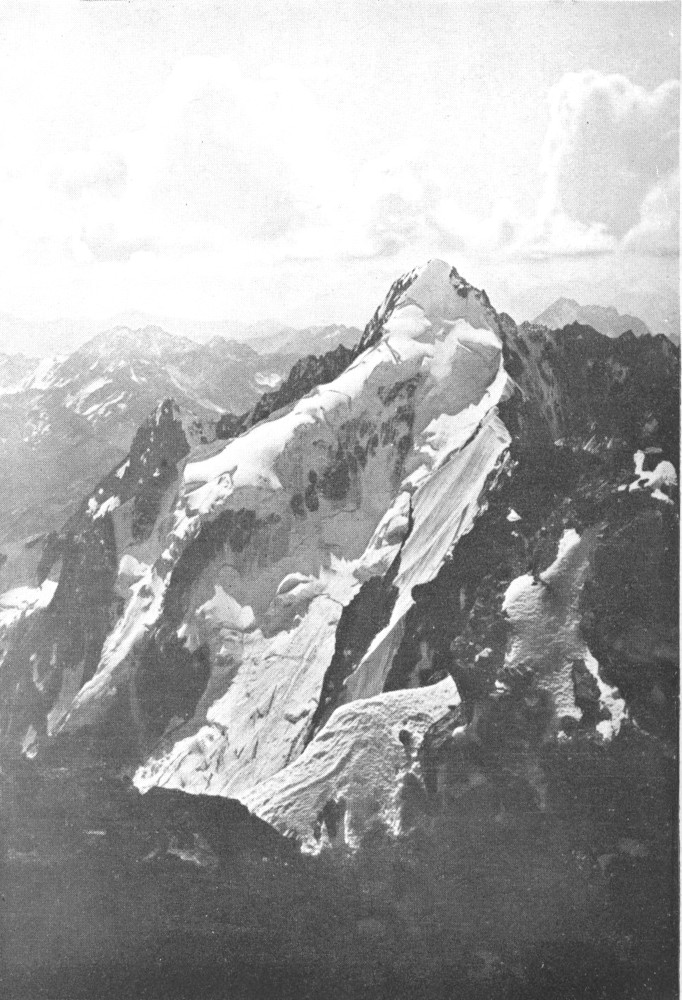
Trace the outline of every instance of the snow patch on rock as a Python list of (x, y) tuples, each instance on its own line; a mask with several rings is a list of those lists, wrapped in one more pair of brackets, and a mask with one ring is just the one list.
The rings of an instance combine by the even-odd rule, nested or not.
[(254, 376), (255, 383), (261, 388), (271, 390), (277, 389), (282, 382), (282, 376), (276, 373), (270, 373), (256, 372)]
[(504, 667), (534, 671), (539, 688), (549, 691), (552, 696), (558, 725), (563, 717), (579, 721), (583, 714), (575, 701), (572, 666), (576, 660), (583, 660), (599, 686), (601, 707), (608, 713), (608, 719), (599, 723), (598, 730), (606, 740), (617, 734), (626, 715), (625, 703), (616, 689), (605, 684), (599, 675), (598, 664), (580, 633), (579, 599), (590, 568), (590, 561), (597, 544), (598, 529), (592, 526), (580, 536), (574, 529), (565, 530), (560, 542), (556, 559), (542, 574), (538, 582), (529, 574), (517, 578), (509, 584), (502, 607), (510, 621), (512, 636)]
[(629, 487), (630, 492), (642, 489), (652, 490), (652, 497), (667, 503), (673, 503), (672, 499), (664, 493), (662, 488), (670, 489), (677, 486), (677, 473), (672, 463), (666, 460), (659, 462), (653, 471), (644, 471), (645, 453), (640, 450), (635, 453), (634, 457), (635, 473), (637, 478)]
[(31, 587), (25, 586), (12, 589), (0, 595), (0, 630), (15, 624), (23, 616), (45, 608), (50, 604), (57, 587), (57, 581), (46, 579), (40, 587)]
[(216, 584), (214, 597), (199, 607), (196, 615), (202, 615), (207, 621), (216, 623), (221, 627), (243, 630), (247, 629), (254, 624), (254, 614), (251, 607), (243, 607), (232, 597), (225, 592), (222, 587)]
[[(97, 520), (114, 511), (121, 506), (121, 502), (119, 496), (111, 496), (98, 507), (95, 503), (95, 507), (92, 511), (93, 520)], [(92, 499), (89, 503), (93, 503)]]

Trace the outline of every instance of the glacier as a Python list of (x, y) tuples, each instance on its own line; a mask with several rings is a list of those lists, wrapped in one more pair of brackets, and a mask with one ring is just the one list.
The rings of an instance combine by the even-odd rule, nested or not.
[[(116, 616), (107, 631), (95, 670), (63, 669), (41, 740), (92, 734), (114, 708), (125, 705), (135, 736), (134, 784), (141, 792), (160, 787), (235, 799), (314, 853), (331, 841), (353, 848), (376, 822), (398, 834), (403, 828), (403, 795), (420, 773), (419, 748), (426, 733), (451, 717), (465, 743), (478, 741), (482, 706), (441, 669), (429, 686), (419, 687), (420, 664), (431, 677), (436, 646), (411, 626), (418, 594), (458, 559), (497, 496), (509, 550), (535, 536), (523, 495), (512, 492), (507, 503), (497, 488), (514, 480), (520, 450), (543, 440), (557, 462), (555, 436), (566, 422), (559, 383), (548, 367), (551, 346), (534, 327), (524, 335), (444, 261), (433, 260), (396, 281), (337, 376), (250, 423), (243, 421), (231, 439), (204, 438), (179, 411), (167, 407), (148, 423), (150, 451), (118, 464), (109, 486), (91, 496), (82, 513), (103, 546), (111, 535)], [(535, 686), (529, 704), (547, 692), (552, 706), (546, 739), (582, 726), (584, 713), (576, 698), (576, 683), (596, 690), (597, 735), (608, 741), (629, 715), (617, 687), (605, 682), (581, 630), (581, 596), (599, 544), (599, 526), (579, 526), (556, 534), (557, 549), (542, 572), (495, 578), (490, 588), (506, 579), (495, 611), (481, 589), (480, 623), (493, 637), (495, 614), (505, 617), (507, 649), (469, 642), (470, 668), (500, 658), (501, 676), (533, 672)], [(135, 538), (130, 477), (157, 477), (166, 446), (173, 458), (150, 534)], [(636, 482), (622, 491), (673, 489), (677, 475), (668, 462), (645, 474), (643, 451), (635, 455)], [(457, 585), (461, 636), (478, 583), (464, 569)], [(421, 659), (408, 663), (396, 681), (394, 665), (407, 646)], [(518, 431), (532, 406), (531, 434)], [(592, 431), (587, 452), (598, 454), (599, 439)], [(524, 772), (537, 785), (532, 760)]]
[[(173, 720), (134, 778), (140, 790), (159, 785), (247, 799), (305, 752), (335, 643), (340, 615), (367, 580), (384, 574), (400, 559), (394, 583), (397, 593), (390, 619), (342, 687), (337, 707), (380, 697), (393, 652), (398, 648), (413, 586), (432, 579), (459, 538), (469, 531), (485, 501), (486, 490), (502, 466), (511, 439), (496, 410), (510, 390), (495, 315), (479, 292), (453, 278), (448, 264), (435, 260), (413, 274), (401, 294), (386, 303), (379, 337), (338, 377), (226, 445), (217, 454), (185, 465), (181, 491), (159, 559), (134, 583), (125, 612), (106, 641), (98, 670), (77, 694), (59, 729), (68, 733), (93, 724), (124, 685), (134, 684), (137, 650), (165, 618), (174, 593), (180, 590), (182, 607), (172, 619), (177, 637), (190, 652), (208, 646), (212, 674), (191, 719)], [(237, 543), (223, 545), (186, 586), (182, 582), (183, 565), (210, 525), (229, 515), (243, 518), (246, 510), (255, 530)]]

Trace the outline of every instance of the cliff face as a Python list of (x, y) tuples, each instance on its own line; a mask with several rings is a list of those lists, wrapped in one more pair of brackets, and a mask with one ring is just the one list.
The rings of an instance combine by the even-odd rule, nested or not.
[[(172, 402), (163, 403), (138, 430), (126, 460), (105, 477), (60, 532), (47, 535), (37, 567), (37, 588), (21, 587), (2, 595), (3, 612), (0, 624), (5, 636), (2, 671), (1, 738), (5, 750), (21, 745), (26, 753), (34, 754), (41, 742), (54, 736), (76, 693), (96, 672), (105, 639), (123, 608), (130, 583), (144, 574), (145, 562), (158, 545), (157, 537), (173, 490), (178, 484), (178, 466), (190, 450), (190, 441), (200, 439), (204, 430), (191, 416), (184, 419)], [(58, 574), (58, 582), (47, 579)]]
[(167, 404), (141, 429), (128, 459), (103, 481), (44, 557), (63, 560), (57, 589), (16, 596), (5, 612), (5, 658), (2, 675), (2, 736), (5, 746), (50, 755), (52, 747), (93, 747), (138, 766), (135, 782), (142, 791), (157, 786), (237, 798), (283, 832), (295, 833), (311, 852), (330, 842), (357, 846), (372, 829), (405, 832), (447, 791), (500, 786), (500, 761), (536, 811), (545, 812), (555, 786), (548, 748), (610, 745), (635, 723), (666, 738), (674, 732), (677, 665), (674, 633), (678, 352), (663, 338), (607, 338), (584, 326), (557, 331), (511, 321), (445, 263), (436, 260), (396, 281), (355, 347), (299, 363), (278, 391), (265, 394), (250, 414), (221, 420), (217, 440)]
[[(405, 279), (388, 297), (373, 324), (382, 331), (338, 377), (236, 439), (211, 458), (185, 465), (183, 491), (165, 547), (106, 642), (98, 672), (80, 691), (62, 725), (62, 733), (95, 725), (114, 690), (129, 687), (140, 732), (153, 758), (136, 779), (142, 787), (158, 784), (238, 797), (279, 772), (300, 754), (337, 705), (380, 694), (410, 606), (412, 588), (432, 578), (457, 539), (471, 528), (482, 496), (503, 465), (509, 437), (494, 408), (509, 390), (492, 312), (473, 291), (458, 295), (459, 280), (445, 264), (433, 264)], [(356, 629), (345, 626), (357, 646), (349, 657), (336, 641), (345, 607), (355, 618), (374, 591), (371, 581), (390, 575), (379, 625), (373, 608), (361, 643)], [(165, 689), (183, 689), (177, 673), (198, 671), (185, 660), (209, 665), (205, 688), (197, 704), (178, 705)]]

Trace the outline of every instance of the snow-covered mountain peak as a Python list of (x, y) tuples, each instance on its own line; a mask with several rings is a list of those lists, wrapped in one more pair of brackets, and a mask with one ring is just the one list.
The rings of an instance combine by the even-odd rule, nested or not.
[(256, 351), (248, 344), (234, 339), (227, 339), (217, 334), (207, 342), (207, 348), (212, 352), (224, 359), (235, 360), (250, 360), (258, 356)]
[(65, 360), (64, 356), (52, 356), (39, 359), (4, 355), (0, 360), (0, 396), (17, 395), (24, 392), (40, 392), (49, 388), (56, 379), (58, 369)]
[[(384, 338), (393, 335), (413, 337), (420, 340), (427, 338), (431, 341), (440, 338), (462, 320), (472, 329), (497, 331), (496, 317), (485, 292), (475, 288), (462, 278), (454, 267), (439, 259), (433, 259), (417, 271), (415, 276), (394, 304), (384, 323)], [(496, 341), (498, 349), (502, 346)]]
[[(378, 820), (399, 833), (405, 781), (422, 781), (419, 754), (432, 728), (448, 715), (460, 774), (463, 746), (482, 758), (500, 743), (526, 789), (546, 808), (539, 748), (556, 735), (614, 736), (627, 708), (600, 674), (600, 656), (615, 675), (623, 620), (607, 609), (598, 657), (583, 634), (596, 628), (591, 609), (617, 600), (605, 585), (584, 589), (600, 571), (605, 521), (621, 559), (617, 530), (626, 516), (634, 536), (657, 537), (663, 554), (673, 531), (676, 447), (677, 352), (652, 338), (609, 340), (596, 333), (517, 325), (447, 263), (435, 259), (396, 279), (356, 346), (298, 360), (279, 390), (265, 393), (248, 413), (232, 409), (211, 437), (187, 414), (212, 386), (231, 377), (213, 348), (204, 355), (205, 370), (178, 408), (167, 402), (138, 429), (129, 455), (92, 491), (80, 513), (41, 559), (43, 575), (64, 559), (54, 606), (28, 612), (0, 703), (14, 727), (9, 736), (31, 750), (95, 729), (115, 711), (129, 728), (137, 788), (166, 787), (235, 798), (315, 851), (327, 804), (346, 810), (341, 840), (355, 847)], [(74, 413), (92, 421), (101, 408), (128, 404), (122, 379), (144, 382), (156, 402), (169, 380), (178, 392), (197, 371), (197, 354), (163, 360), (156, 381), (149, 361), (98, 372), (85, 365), (68, 390)], [(251, 358), (255, 380), (273, 379), (262, 355)], [(668, 614), (658, 627), (657, 649), (666, 650)], [(664, 700), (662, 674), (656, 673), (655, 705)], [(13, 672), (25, 669), (25, 686), (17, 693)], [(638, 482), (630, 489), (634, 453)]]
[(188, 352), (196, 349), (196, 345), (188, 339), (169, 334), (158, 326), (148, 326), (138, 329), (132, 329), (122, 325), (98, 334), (75, 353), (101, 358), (111, 358), (118, 355), (125, 357), (131, 355), (137, 357), (160, 358), (169, 353), (175, 354)]

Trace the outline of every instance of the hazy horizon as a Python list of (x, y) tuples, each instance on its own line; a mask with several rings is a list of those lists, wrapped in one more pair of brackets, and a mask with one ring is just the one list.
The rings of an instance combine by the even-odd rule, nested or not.
[(0, 312), (37, 325), (57, 320), (51, 352), (61, 352), (80, 323), (96, 332), (120, 314), (139, 313), (181, 321), (249, 325), (269, 318), (297, 328), (335, 323), (363, 327), (395, 278), (432, 257), (444, 257), (515, 320), (531, 319), (562, 296), (636, 315), (655, 333), (679, 330), (679, 7), (671, 2), (481, 4), (395, 2), (381, 6), (291, 3), (243, 11), (196, 5), (56, 2), (47, 6), (16, 0), (0, 12), (0, 109), (6, 146), (0, 179), (5, 197), (0, 212)]
[[(330, 319), (324, 322), (295, 326), (273, 317), (267, 317), (251, 322), (232, 320), (228, 318), (199, 319), (189, 316), (164, 316), (135, 310), (123, 312), (99, 319), (58, 317), (51, 320), (37, 320), (0, 313), (0, 353), (40, 357), (70, 353), (99, 334), (120, 326), (137, 330), (156, 325), (172, 335), (205, 343), (215, 335), (246, 342), (274, 335), (289, 329), (301, 330), (322, 328), (326, 326), (344, 326), (362, 330), (370, 318), (370, 313), (362, 322), (337, 322)], [(563, 298), (575, 301), (573, 296), (567, 295), (548, 302), (530, 315), (521, 316), (511, 314), (515, 322), (531, 321), (548, 307)], [(613, 308), (612, 303), (578, 302), (579, 307), (598, 305)], [(669, 329), (666, 334), (679, 342), (679, 326), (675, 329)], [(499, 312), (510, 312), (501, 307), (493, 298), (493, 304)], [(387, 287), (375, 301), (379, 306)], [(664, 332), (650, 327), (652, 334)]]

